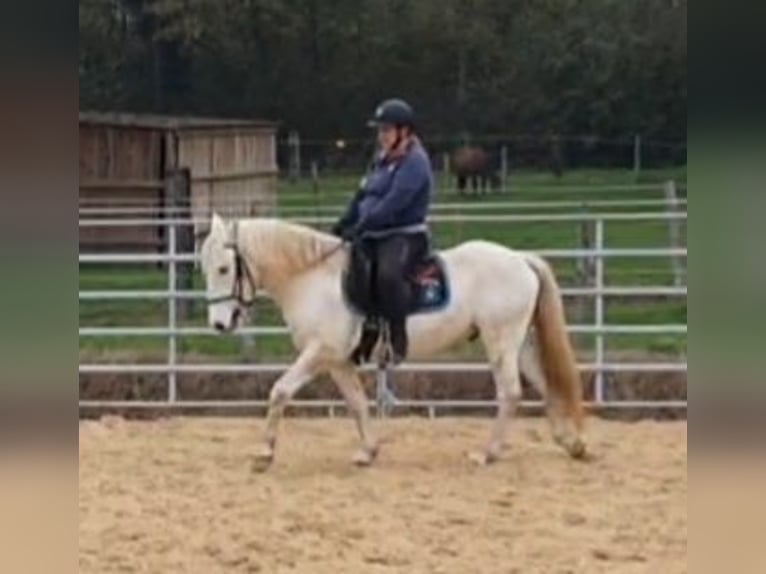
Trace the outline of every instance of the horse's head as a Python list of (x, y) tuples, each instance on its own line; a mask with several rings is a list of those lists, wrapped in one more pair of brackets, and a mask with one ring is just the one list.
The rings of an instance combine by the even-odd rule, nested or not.
[(201, 268), (205, 278), (209, 325), (220, 332), (229, 332), (238, 327), (247, 307), (253, 303), (257, 285), (254, 271), (244, 258), (241, 248), (237, 223), (228, 223), (214, 213), (209, 234), (202, 243), (200, 252)]

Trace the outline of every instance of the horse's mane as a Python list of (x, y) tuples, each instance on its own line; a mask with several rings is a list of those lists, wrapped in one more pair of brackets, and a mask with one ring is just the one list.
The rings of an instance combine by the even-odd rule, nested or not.
[(339, 238), (300, 224), (272, 218), (243, 219), (240, 223), (240, 231), (245, 239), (244, 244), (248, 250), (252, 250), (256, 265), (265, 271), (264, 276), (268, 276), (268, 280), (280, 282), (316, 265), (339, 265), (340, 258), (328, 257), (339, 244)]

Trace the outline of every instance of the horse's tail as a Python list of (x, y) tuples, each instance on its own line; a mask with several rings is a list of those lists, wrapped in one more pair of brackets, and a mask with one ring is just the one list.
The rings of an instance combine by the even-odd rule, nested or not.
[(540, 279), (540, 289), (534, 314), (534, 321), (541, 365), (546, 381), (546, 398), (552, 419), (563, 417), (572, 421), (577, 432), (581, 431), (583, 423), (582, 386), (573, 349), (567, 333), (564, 309), (559, 285), (549, 264), (536, 254), (525, 253), (526, 260)]

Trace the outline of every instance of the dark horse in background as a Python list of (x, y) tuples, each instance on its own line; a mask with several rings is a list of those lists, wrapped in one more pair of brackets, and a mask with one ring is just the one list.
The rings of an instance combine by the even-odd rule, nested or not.
[(452, 169), (457, 179), (458, 193), (465, 193), (468, 185), (473, 192), (479, 194), (500, 188), (500, 180), (496, 164), (488, 152), (481, 147), (467, 145), (454, 150), (452, 157)]

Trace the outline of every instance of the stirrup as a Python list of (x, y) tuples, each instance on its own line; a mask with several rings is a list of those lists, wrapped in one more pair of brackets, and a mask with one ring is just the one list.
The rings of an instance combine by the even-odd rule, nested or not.
[(404, 361), (405, 357), (397, 354), (394, 349), (392, 343), (390, 327), (387, 321), (383, 321), (381, 326), (380, 339), (379, 337), (380, 347), (377, 357), (377, 363), (378, 369), (383, 369), (400, 364)]
[(376, 373), (376, 403), (378, 416), (386, 416), (390, 415), (399, 402), (399, 399), (390, 387), (388, 380), (390, 372), (388, 368), (379, 368)]
[(349, 357), (352, 362), (357, 365), (361, 365), (369, 361), (371, 357), (379, 338), (381, 330), (380, 320), (376, 317), (365, 317), (362, 326), (361, 336), (358, 344)]
[(385, 370), (388, 366), (392, 364), (393, 355), (393, 351), (390, 340), (390, 330), (387, 321), (382, 321), (380, 329), (379, 342), (379, 348), (376, 357), (376, 361), (378, 370)]
[(385, 357), (385, 365), (392, 366), (396, 366), (400, 364), (405, 360), (405, 356), (400, 355), (394, 351), (393, 346), (389, 340), (386, 346), (384, 353), (382, 353)]
[(391, 389), (388, 381), (391, 367), (394, 361), (394, 355), (390, 340), (390, 330), (387, 322), (382, 322), (381, 329), (380, 348), (377, 357), (376, 388), (376, 400), (378, 416), (389, 416), (399, 401), (396, 395)]

